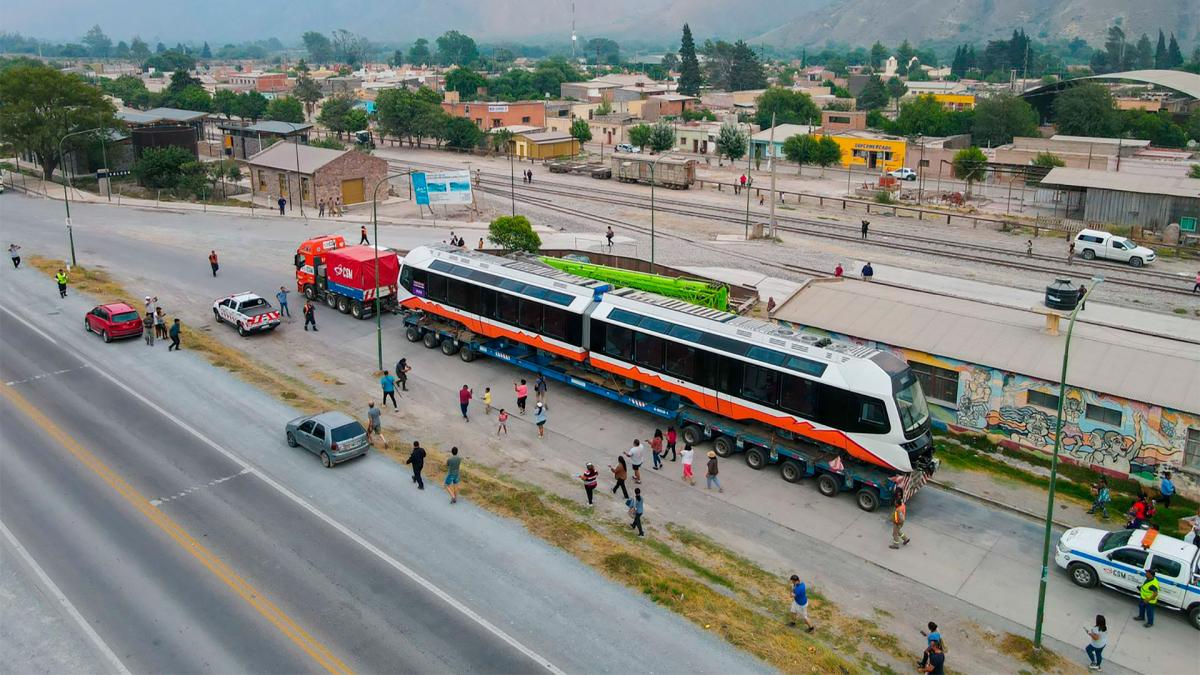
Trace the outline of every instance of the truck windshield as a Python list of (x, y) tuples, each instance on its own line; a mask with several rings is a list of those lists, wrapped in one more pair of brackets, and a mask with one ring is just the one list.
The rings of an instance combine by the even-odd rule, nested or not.
[(1128, 542), (1134, 530), (1124, 530), (1114, 531), (1104, 535), (1100, 541), (1098, 547), (1100, 552), (1106, 552), (1113, 549), (1125, 546)]
[(896, 392), (897, 406), (903, 430), (907, 434), (918, 429), (927, 422), (929, 416), (927, 403), (919, 382), (913, 377), (911, 382), (905, 387)]

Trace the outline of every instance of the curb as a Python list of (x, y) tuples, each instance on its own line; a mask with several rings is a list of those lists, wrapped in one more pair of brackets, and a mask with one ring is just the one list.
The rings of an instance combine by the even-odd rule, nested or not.
[[(989, 506), (993, 506), (1037, 522), (1041, 524), (1045, 522), (1044, 516), (1038, 515), (1020, 508), (962, 489), (948, 485), (931, 478), (928, 483), (942, 490), (960, 495)], [(1077, 526), (1055, 519), (1051, 519), (1052, 524), (1065, 529), (1070, 529)]]

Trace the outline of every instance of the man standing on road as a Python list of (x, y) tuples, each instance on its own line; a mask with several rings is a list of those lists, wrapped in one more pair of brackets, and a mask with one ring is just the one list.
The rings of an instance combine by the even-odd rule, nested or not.
[(910, 540), (903, 532), (903, 528), (906, 520), (906, 505), (902, 490), (896, 490), (894, 510), (892, 516), (892, 542), (889, 548), (894, 549), (899, 549), (901, 545), (907, 545)]
[(367, 230), (365, 225), (360, 225), (360, 245), (369, 245), (370, 243), (367, 234)]
[(1027, 257), (1033, 257), (1033, 243), (1031, 239), (1027, 239), (1026, 246), (1026, 253)]
[(369, 441), (372, 434), (378, 437), (385, 447), (389, 444), (382, 434), (381, 411), (375, 407), (374, 402), (372, 401), (368, 403), (368, 423), (367, 432)]
[(807, 625), (807, 632), (813, 632), (815, 627), (808, 615), (808, 601), (806, 591), (806, 586), (797, 575), (793, 574), (790, 578), (792, 589), (792, 603), (790, 609), (792, 617), (787, 626), (796, 627), (796, 618), (799, 617)]
[(457, 503), (457, 495), (459, 490), (460, 478), (460, 470), (462, 458), (458, 455), (459, 449), (456, 446), (451, 448), (451, 456), (447, 461), (447, 474), (444, 480), (444, 485), (451, 498), (451, 504)]
[(465, 383), (459, 391), (459, 398), (461, 413), (464, 421), (469, 421), (468, 412), (469, 405), (473, 395), (473, 390), (468, 387)]
[(1068, 255), (1067, 260), (1069, 266), (1073, 263), (1073, 259), (1075, 255), (1075, 243), (1073, 240), (1069, 242), (1068, 251)]
[(1081, 285), (1077, 290), (1077, 302), (1079, 305), (1080, 312), (1086, 309), (1086, 297), (1087, 291), (1085, 287)]
[(414, 441), (412, 449), (406, 463), (412, 466), (412, 482), (416, 484), (420, 490), (424, 489), (423, 479), (421, 475), (426, 454), (425, 450), (420, 446), (419, 441)]
[(534, 419), (537, 429), (539, 438), (544, 438), (545, 427), (547, 420), (544, 404), (538, 401), (535, 408)]
[(867, 240), (870, 222), (865, 219), (861, 219), (861, 237), (863, 240)]
[(280, 215), (285, 215), (285, 207), (287, 202), (286, 198), (281, 195), (277, 201), (278, 206)]
[(65, 298), (67, 294), (68, 277), (64, 270), (60, 268), (55, 276), (56, 281), (60, 298)]
[[(18, 269), (21, 263), (21, 257), (19, 252), (21, 247), (14, 243), (11, 243), (8, 249), (14, 269)], [(1197, 281), (1200, 281), (1199, 277)], [(611, 234), (611, 227), (610, 232)]]
[(382, 404), (386, 404), (390, 396), (395, 412), (398, 412), (398, 405), (395, 396), (395, 378), (389, 374), (389, 371), (385, 370), (380, 380), (383, 395)]
[(397, 361), (395, 368), (395, 375), (401, 386), (402, 391), (408, 391), (406, 386), (408, 374), (412, 368), (407, 363), (407, 359), (402, 357)]
[(308, 299), (302, 309), (302, 312), (304, 316), (304, 330), (307, 331), (310, 325), (315, 333), (318, 329), (315, 320), (315, 308), (312, 302)]
[(1148, 570), (1145, 572), (1147, 579), (1139, 588), (1139, 603), (1138, 605), (1139, 613), (1134, 619), (1140, 621), (1145, 620), (1145, 627), (1152, 627), (1154, 622), (1154, 613), (1158, 598), (1160, 585), (1153, 570)]
[(319, 202), (319, 208), (318, 217), (323, 218), (325, 214), (326, 207), (324, 197)]
[(175, 318), (171, 327), (168, 332), (171, 342), (167, 351), (177, 350), (181, 350), (180, 341), (180, 336), (181, 326), (180, 319)]
[(536, 403), (546, 404), (546, 394), (548, 390), (548, 386), (543, 374), (539, 373), (539, 374), (534, 386)]
[[(611, 250), (613, 246), (613, 241), (615, 234), (610, 225), (606, 232), (606, 237), (608, 248)], [(1200, 275), (1198, 275), (1198, 286), (1200, 286)]]
[(720, 483), (718, 475), (719, 469), (717, 456), (714, 451), (709, 451), (707, 455), (708, 459), (706, 470), (706, 489), (710, 489), (715, 485), (719, 492), (723, 493), (723, 488)]
[(219, 268), (218, 257), (214, 250), (210, 250), (208, 258), (214, 279), (217, 276), (217, 272)]
[(873, 271), (873, 267), (870, 262), (867, 262), (862, 269), (861, 274), (862, 280), (870, 282), (873, 278), (874, 273)]
[(643, 465), (645, 451), (639, 439), (634, 439), (632, 447), (624, 454), (629, 458), (634, 474), (634, 482), (639, 484), (641, 483), (640, 470), (642, 463)]
[(279, 292), (275, 293), (280, 306), (280, 310), (281, 314), (289, 319), (291, 318), (288, 303), (288, 297), (289, 291), (283, 286), (281, 286)]

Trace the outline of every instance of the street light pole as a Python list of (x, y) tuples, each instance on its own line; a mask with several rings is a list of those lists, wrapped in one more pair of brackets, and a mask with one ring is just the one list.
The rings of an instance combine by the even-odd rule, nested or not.
[(513, 155), (511, 145), (511, 141), (506, 141), (506, 148), (508, 151), (510, 162), (510, 195), (512, 216), (516, 217), (515, 208), (515, 169)]
[(303, 177), (300, 171), (299, 146), (299, 141), (297, 133), (298, 129), (296, 123), (286, 122), (281, 122), (290, 126), (293, 134), (293, 142), (295, 153), (297, 180), (297, 189), (300, 199), (300, 212), (302, 217), (305, 217), (304, 207)]
[(650, 211), (651, 238), (650, 245), (650, 255), (651, 273), (653, 273), (655, 268), (655, 241), (656, 237), (655, 226), (655, 200), (656, 176), (656, 167), (658, 162), (667, 157), (675, 155), (675, 153), (668, 152), (658, 156), (650, 165), (651, 188)]
[(64, 135), (59, 141), (58, 146), (60, 157), (60, 166), (64, 175), (64, 204), (66, 212), (66, 226), (68, 234), (72, 268), (77, 266), (76, 256), (73, 238), (73, 232), (69, 207), (69, 194), (68, 189), (69, 175), (66, 170), (65, 159), (63, 148), (63, 143), (68, 137), (88, 133), (99, 131), (103, 131), (105, 127), (98, 127), (89, 129), (72, 132)]
[(376, 184), (373, 191), (372, 204), (372, 215), (374, 242), (374, 283), (375, 287), (374, 300), (374, 310), (376, 321), (377, 345), (377, 369), (383, 371), (382, 347), (381, 307), (379, 289), (379, 249), (378, 226), (378, 191), (381, 186), (388, 183), (390, 179), (414, 173), (413, 168), (400, 171), (388, 174)]
[(1078, 302), (1072, 311), (1064, 345), (1056, 423), (1055, 440), (1050, 473), (1042, 555), (1042, 563), (1035, 623), (1035, 630), (1033, 643), (1035, 651), (1041, 649), (1050, 545), (1058, 460), (1062, 442), (1063, 417), (1067, 388), (1067, 374), (1069, 358), (1069, 347), (1077, 315), (1098, 284), (1102, 283), (1103, 277), (1093, 277), (1092, 284)]

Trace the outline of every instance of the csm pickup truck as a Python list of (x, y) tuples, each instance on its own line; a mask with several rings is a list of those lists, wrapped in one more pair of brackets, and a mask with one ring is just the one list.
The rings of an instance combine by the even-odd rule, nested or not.
[(213, 313), (218, 323), (229, 323), (237, 328), (239, 335), (244, 337), (253, 332), (272, 331), (280, 325), (280, 313), (265, 299), (251, 292), (241, 292), (221, 298), (214, 302)]

